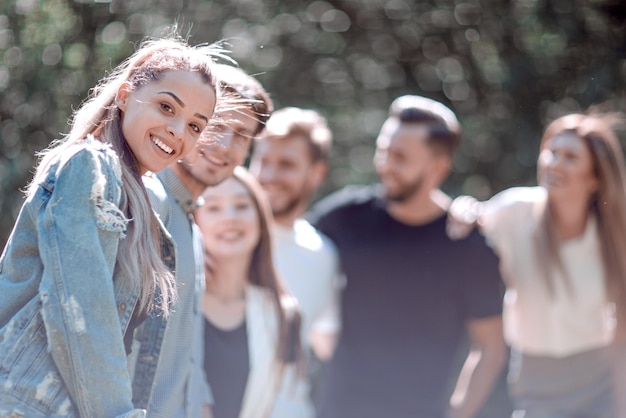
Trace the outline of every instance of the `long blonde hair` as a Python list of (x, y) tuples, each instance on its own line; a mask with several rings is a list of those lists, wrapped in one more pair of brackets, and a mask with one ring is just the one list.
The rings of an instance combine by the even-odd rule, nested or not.
[[(590, 214), (595, 217), (597, 224), (607, 291), (610, 300), (624, 305), (626, 282), (626, 209), (626, 168), (622, 150), (612, 126), (618, 119), (616, 114), (607, 115), (595, 114), (570, 114), (557, 119), (546, 127), (541, 143), (541, 149), (545, 148), (549, 140), (562, 132), (572, 133), (581, 138), (591, 154), (592, 158), (594, 173), (598, 181), (598, 189), (589, 202)], [(541, 267), (551, 290), (555, 287), (550, 271), (555, 266), (568, 276), (559, 254), (559, 243), (557, 238), (553, 219), (554, 215), (548, 203), (542, 212), (536, 236), (536, 247)]]
[(28, 190), (29, 194), (33, 193), (48, 167), (57, 159), (62, 157), (72, 146), (84, 141), (89, 135), (110, 145), (119, 157), (121, 165), (123, 198), (120, 209), (129, 220), (125, 239), (120, 240), (116, 262), (116, 270), (120, 270), (141, 289), (139, 306), (143, 311), (152, 308), (154, 296), (158, 288), (159, 298), (156, 304), (167, 315), (170, 304), (176, 297), (176, 289), (173, 275), (162, 261), (160, 250), (160, 226), (151, 208), (147, 193), (141, 179), (136, 158), (122, 133), (122, 119), (120, 110), (115, 104), (115, 98), (120, 86), (127, 81), (135, 89), (159, 79), (165, 71), (176, 70), (191, 71), (200, 74), (204, 81), (216, 91), (216, 82), (212, 73), (213, 57), (220, 54), (220, 49), (209, 46), (191, 47), (183, 40), (175, 37), (145, 40), (135, 53), (120, 64), (91, 91), (89, 97), (74, 114), (69, 134), (60, 140), (54, 141), (50, 147), (40, 153), (40, 161)]

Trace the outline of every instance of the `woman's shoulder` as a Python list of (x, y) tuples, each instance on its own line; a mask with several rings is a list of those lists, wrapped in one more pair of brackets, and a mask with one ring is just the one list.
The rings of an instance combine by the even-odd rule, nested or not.
[(267, 302), (274, 303), (275, 299), (273, 293), (269, 288), (253, 284), (248, 284), (246, 290), (246, 298), (254, 303), (263, 303)]
[(487, 204), (488, 206), (488, 210), (509, 209), (520, 209), (533, 206), (537, 203), (543, 202), (547, 197), (546, 190), (542, 187), (536, 186), (538, 187), (514, 187), (503, 190), (490, 199)]
[[(71, 143), (64, 143), (53, 147), (43, 152), (41, 161), (37, 167), (35, 176), (33, 180), (33, 187), (51, 177), (57, 177), (68, 171), (73, 172), (83, 170), (97, 174), (111, 175), (121, 180), (121, 163), (117, 154), (110, 145), (91, 137)], [(84, 180), (91, 180), (93, 176), (85, 175), (80, 177)]]
[(29, 193), (33, 192), (40, 184), (47, 188), (52, 187), (61, 179), (76, 185), (91, 183), (104, 184), (108, 183), (120, 187), (122, 180), (122, 171), (120, 159), (117, 154), (110, 145), (90, 137), (84, 140), (71, 143), (62, 144), (45, 151), (29, 188)]
[(488, 201), (481, 209), (481, 223), (483, 233), (489, 238), (494, 239), (495, 236), (502, 235), (506, 235), (514, 230), (525, 230), (528, 226), (528, 222), (535, 222), (537, 209), (541, 207), (547, 198), (546, 190), (541, 187), (513, 187), (505, 190), (497, 194)]
[(116, 176), (121, 178), (121, 163), (119, 157), (110, 144), (101, 141), (91, 136), (84, 140), (71, 145), (61, 157), (61, 161), (64, 162), (71, 160), (76, 160), (94, 164), (98, 168), (103, 169), (103, 165), (112, 169)]
[[(249, 284), (246, 290), (246, 297), (248, 302), (260, 306), (272, 306), (271, 310), (275, 310), (275, 297), (272, 291), (265, 287)], [(279, 297), (280, 307), (285, 313), (285, 315), (288, 319), (296, 316), (299, 312), (299, 306), (296, 298), (289, 293), (285, 293)]]
[(272, 294), (270, 290), (264, 287), (252, 284), (248, 284), (246, 288), (246, 297), (249, 302), (266, 301), (271, 301), (272, 297)]

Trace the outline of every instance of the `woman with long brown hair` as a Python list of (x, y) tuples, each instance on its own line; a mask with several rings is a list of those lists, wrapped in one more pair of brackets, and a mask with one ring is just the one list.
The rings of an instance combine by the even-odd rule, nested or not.
[(507, 289), (504, 301), (504, 332), (511, 349), (509, 388), (516, 408), (525, 418), (544, 417), (558, 418), (577, 417), (612, 418), (618, 416), (620, 396), (614, 396), (623, 385), (621, 376), (623, 344), (626, 266), (626, 173), (622, 150), (612, 126), (615, 116), (595, 114), (570, 114), (557, 119), (546, 127), (541, 143), (538, 164), (539, 187), (522, 187), (507, 189), (486, 202), (468, 204), (467, 197), (454, 201), (452, 213), (475, 213), (482, 230), (500, 257), (501, 270)]
[(297, 367), (300, 361), (299, 314), (296, 300), (286, 292), (277, 276), (272, 263), (272, 243), (270, 234), (271, 210), (260, 186), (244, 167), (236, 167), (233, 176), (217, 186), (207, 188), (203, 194), (204, 204), (195, 211), (195, 220), (202, 231), (207, 255), (206, 288), (203, 306), (205, 318), (205, 370), (214, 395), (213, 414), (215, 418), (231, 417), (262, 418), (269, 416), (285, 367)]

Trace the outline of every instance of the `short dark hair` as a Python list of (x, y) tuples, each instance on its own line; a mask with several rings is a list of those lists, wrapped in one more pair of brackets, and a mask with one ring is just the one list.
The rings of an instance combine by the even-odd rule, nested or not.
[(397, 118), (401, 124), (421, 124), (429, 127), (429, 135), (427, 141), (429, 145), (444, 152), (452, 157), (461, 142), (461, 127), (453, 111), (441, 103), (431, 99), (420, 96), (411, 95), (407, 95), (396, 98), (389, 107), (389, 114), (391, 118)]

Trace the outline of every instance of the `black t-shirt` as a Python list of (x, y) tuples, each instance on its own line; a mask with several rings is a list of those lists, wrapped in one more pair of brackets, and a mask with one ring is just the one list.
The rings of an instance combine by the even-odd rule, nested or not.
[(320, 406), (320, 418), (378, 418), (440, 418), (447, 405), (450, 381), (459, 370), (453, 370), (459, 347), (464, 337), (466, 321), (473, 318), (484, 318), (501, 314), (503, 287), (499, 275), (497, 258), (476, 231), (464, 240), (451, 241), (445, 233), (446, 215), (424, 225), (412, 226), (401, 223), (389, 215), (376, 187), (356, 188), (352, 186), (336, 193), (319, 202), (311, 213), (311, 219), (319, 230), (329, 236), (336, 243), (347, 282), (342, 298), (342, 333), (336, 352), (328, 368)]
[(238, 418), (240, 411), (248, 377), (249, 371), (248, 343), (245, 320), (240, 326), (232, 330), (223, 330), (216, 327), (209, 321), (205, 319), (205, 354), (204, 366), (208, 382), (213, 392), (214, 400), (212, 411), (214, 418)]

